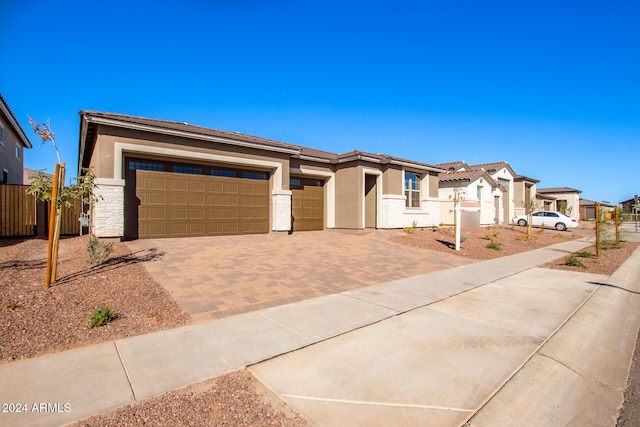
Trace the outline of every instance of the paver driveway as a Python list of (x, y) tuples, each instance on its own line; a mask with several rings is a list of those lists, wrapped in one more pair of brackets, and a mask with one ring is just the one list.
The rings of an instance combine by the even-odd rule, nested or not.
[(276, 233), (257, 235), (139, 240), (127, 243), (132, 251), (153, 251), (157, 256), (153, 262), (144, 263), (145, 267), (158, 283), (164, 286), (193, 318), (196, 322), (216, 319), (237, 314), (342, 292), (466, 264), (471, 261), (458, 256), (408, 246), (388, 241), (399, 231), (374, 230), (361, 232), (322, 231), (288, 234)]

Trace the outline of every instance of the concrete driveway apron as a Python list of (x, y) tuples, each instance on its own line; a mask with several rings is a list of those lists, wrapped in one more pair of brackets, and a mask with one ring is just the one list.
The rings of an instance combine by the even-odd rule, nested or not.
[(339, 293), (364, 287), (468, 264), (469, 260), (455, 255), (436, 252), (391, 242), (387, 239), (399, 231), (372, 230), (361, 232), (318, 231), (291, 234), (277, 233), (262, 235), (224, 236), (170, 239), (153, 239), (132, 241), (127, 244), (133, 252), (154, 252), (154, 262), (143, 263), (155, 280), (168, 290), (195, 322), (203, 322), (233, 315)]

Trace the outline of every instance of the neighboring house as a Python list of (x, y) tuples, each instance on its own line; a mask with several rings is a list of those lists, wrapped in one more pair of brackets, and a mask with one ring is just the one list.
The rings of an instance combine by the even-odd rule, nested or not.
[(604, 212), (606, 219), (610, 219), (614, 217), (612, 213), (615, 209), (615, 206), (605, 202), (597, 202), (590, 200), (581, 198), (579, 201), (579, 219), (582, 221), (588, 220), (590, 221), (596, 219), (596, 203), (599, 203), (601, 207), (601, 211)]
[(621, 208), (622, 213), (628, 214), (632, 214), (635, 213), (634, 210), (634, 206), (636, 202), (635, 197), (624, 201), (620, 202)]
[(564, 213), (573, 218), (579, 219), (579, 203), (581, 191), (567, 187), (558, 187), (554, 188), (538, 188), (536, 191), (536, 195), (538, 203), (538, 208), (542, 210), (552, 210)]
[(536, 184), (541, 181), (527, 177), (518, 174), (514, 179), (514, 193), (515, 213), (513, 217), (528, 214), (531, 207), (531, 201), (535, 202), (536, 188)]
[(443, 223), (448, 224), (453, 223), (455, 193), (459, 191), (462, 199), (467, 207), (473, 206), (472, 203), (480, 209), (479, 225), (482, 226), (494, 224), (500, 215), (499, 202), (496, 206), (495, 199), (502, 199), (503, 193), (502, 187), (484, 170), (478, 169), (476, 170), (447, 172), (439, 174), (439, 191), (441, 207), (441, 211), (440, 216)]
[[(441, 218), (443, 223), (448, 224), (453, 223), (452, 198), (454, 188), (459, 188), (464, 194), (465, 201), (479, 203), (481, 210), (480, 218), (481, 225), (488, 225), (496, 223), (509, 223), (515, 215), (515, 207), (516, 182), (523, 183), (525, 178), (516, 174), (507, 162), (499, 162), (475, 165), (469, 165), (463, 161), (444, 163), (435, 166), (444, 169), (444, 173), (440, 174), (439, 196), (441, 203)], [(515, 180), (518, 176), (520, 181)]]
[(0, 93), (0, 184), (16, 184), (21, 185), (23, 181), (24, 149), (33, 147), (27, 136), (2, 95)]
[[(25, 167), (23, 174), (23, 185), (31, 185), (33, 179), (40, 171), (33, 170), (31, 169), (26, 169)], [(53, 182), (53, 175), (45, 173), (44, 175), (51, 179)]]
[(263, 233), (274, 231), (321, 230), (325, 228), (359, 229), (408, 227), (415, 223), (419, 227), (437, 226), (440, 222), (440, 203), (438, 199), (438, 176), (443, 170), (432, 165), (385, 155), (355, 151), (337, 154), (238, 133), (223, 131), (177, 122), (91, 111), (80, 111), (79, 168), (92, 168), (96, 175), (95, 195), (92, 219), (93, 232), (99, 237), (144, 238)]

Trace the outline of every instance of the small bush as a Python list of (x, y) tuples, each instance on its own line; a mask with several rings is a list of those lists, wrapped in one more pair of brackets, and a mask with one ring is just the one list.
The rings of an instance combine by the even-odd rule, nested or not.
[(90, 328), (102, 326), (114, 320), (118, 317), (117, 313), (107, 306), (95, 309), (90, 318), (89, 324)]
[(461, 235), (460, 238), (460, 242), (462, 243), (466, 241), (468, 237), (467, 235)]
[(612, 241), (602, 241), (600, 244), (600, 248), (604, 250), (616, 249), (620, 249), (622, 247), (621, 246), (618, 242)]
[(481, 239), (486, 240), (490, 240), (491, 242), (492, 238), (488, 235), (486, 235), (480, 238)]
[(595, 257), (595, 255), (589, 252), (585, 251), (583, 252), (582, 252), (575, 254), (576, 257), (585, 258), (591, 258)]
[(565, 261), (565, 265), (575, 267), (586, 268), (586, 266), (579, 260), (575, 256), (571, 255), (573, 256), (569, 256)]
[(106, 260), (109, 256), (113, 250), (112, 243), (103, 243), (98, 240), (98, 238), (92, 235), (87, 243), (86, 249), (89, 256), (88, 263), (93, 264), (100, 264)]
[(501, 244), (497, 242), (493, 241), (490, 242), (490, 243), (486, 245), (486, 248), (492, 249), (497, 251), (501, 249)]

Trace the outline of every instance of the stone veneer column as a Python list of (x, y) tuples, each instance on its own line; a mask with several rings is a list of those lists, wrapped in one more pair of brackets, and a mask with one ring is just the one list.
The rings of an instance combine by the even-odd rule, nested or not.
[(109, 238), (116, 237), (120, 238), (124, 236), (124, 181), (120, 180), (106, 180), (96, 179), (94, 189), (94, 204), (92, 212), (92, 232), (96, 237)]
[(289, 190), (274, 190), (272, 193), (272, 231), (289, 231), (291, 228), (291, 200), (292, 192)]

